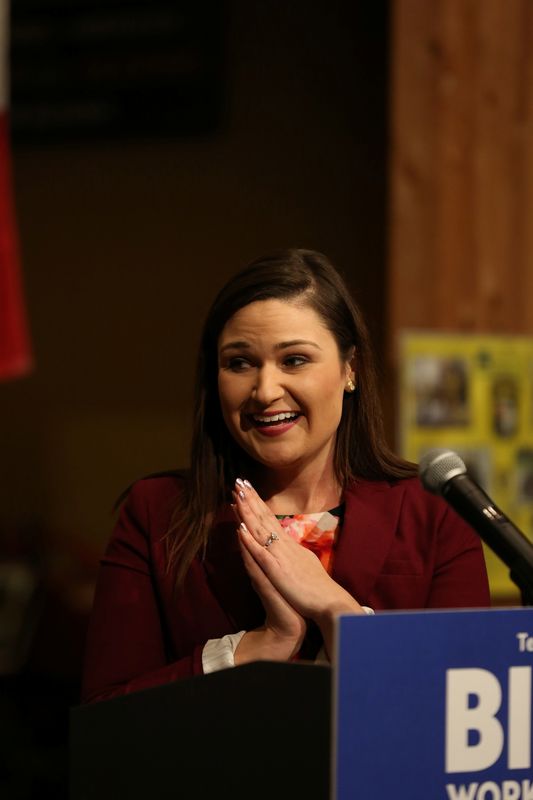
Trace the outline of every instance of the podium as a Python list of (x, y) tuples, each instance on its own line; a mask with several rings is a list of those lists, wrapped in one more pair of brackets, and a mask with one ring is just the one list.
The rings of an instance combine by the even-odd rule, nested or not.
[(259, 662), (72, 710), (72, 800), (197, 798), (226, 797), (236, 800), (386, 800), (533, 800), (533, 609), (502, 610), (401, 612), (339, 618), (336, 669), (315, 665)]
[(292, 663), (258, 662), (182, 681), (71, 710), (71, 800), (175, 800), (183, 798), (230, 798), (234, 800), (273, 800), (292, 799), (325, 800), (329, 795), (330, 771), (330, 719), (331, 669), (327, 666)]

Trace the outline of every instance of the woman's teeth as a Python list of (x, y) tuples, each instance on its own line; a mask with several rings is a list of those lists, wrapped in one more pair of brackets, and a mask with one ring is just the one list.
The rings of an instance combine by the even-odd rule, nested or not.
[(299, 416), (299, 412), (281, 412), (281, 413), (273, 415), (264, 416), (260, 415), (252, 415), (253, 421), (257, 424), (265, 425), (266, 424), (274, 424), (287, 421), (288, 420), (294, 420)]

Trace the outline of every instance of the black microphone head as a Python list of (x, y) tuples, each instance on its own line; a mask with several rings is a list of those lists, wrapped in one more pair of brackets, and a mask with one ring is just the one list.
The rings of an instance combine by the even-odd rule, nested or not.
[(432, 449), (425, 454), (421, 460), (419, 466), (419, 477), (425, 489), (435, 494), (441, 494), (444, 486), (449, 480), (458, 475), (466, 474), (466, 467), (463, 461), (458, 454), (453, 451), (445, 449)]

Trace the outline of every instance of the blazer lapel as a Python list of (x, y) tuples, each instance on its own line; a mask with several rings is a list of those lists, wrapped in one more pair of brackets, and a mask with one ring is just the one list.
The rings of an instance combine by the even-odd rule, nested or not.
[(396, 533), (404, 492), (403, 481), (392, 485), (385, 481), (361, 481), (353, 481), (345, 493), (345, 515), (339, 538), (334, 552), (332, 577), (356, 598), (360, 603), (365, 604), (380, 573)]

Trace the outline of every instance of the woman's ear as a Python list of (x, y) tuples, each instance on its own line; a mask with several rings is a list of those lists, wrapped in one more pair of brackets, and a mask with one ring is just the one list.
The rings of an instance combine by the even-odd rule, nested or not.
[(356, 385), (356, 354), (355, 347), (352, 348), (346, 360), (346, 384), (345, 391), (350, 392), (355, 391)]

